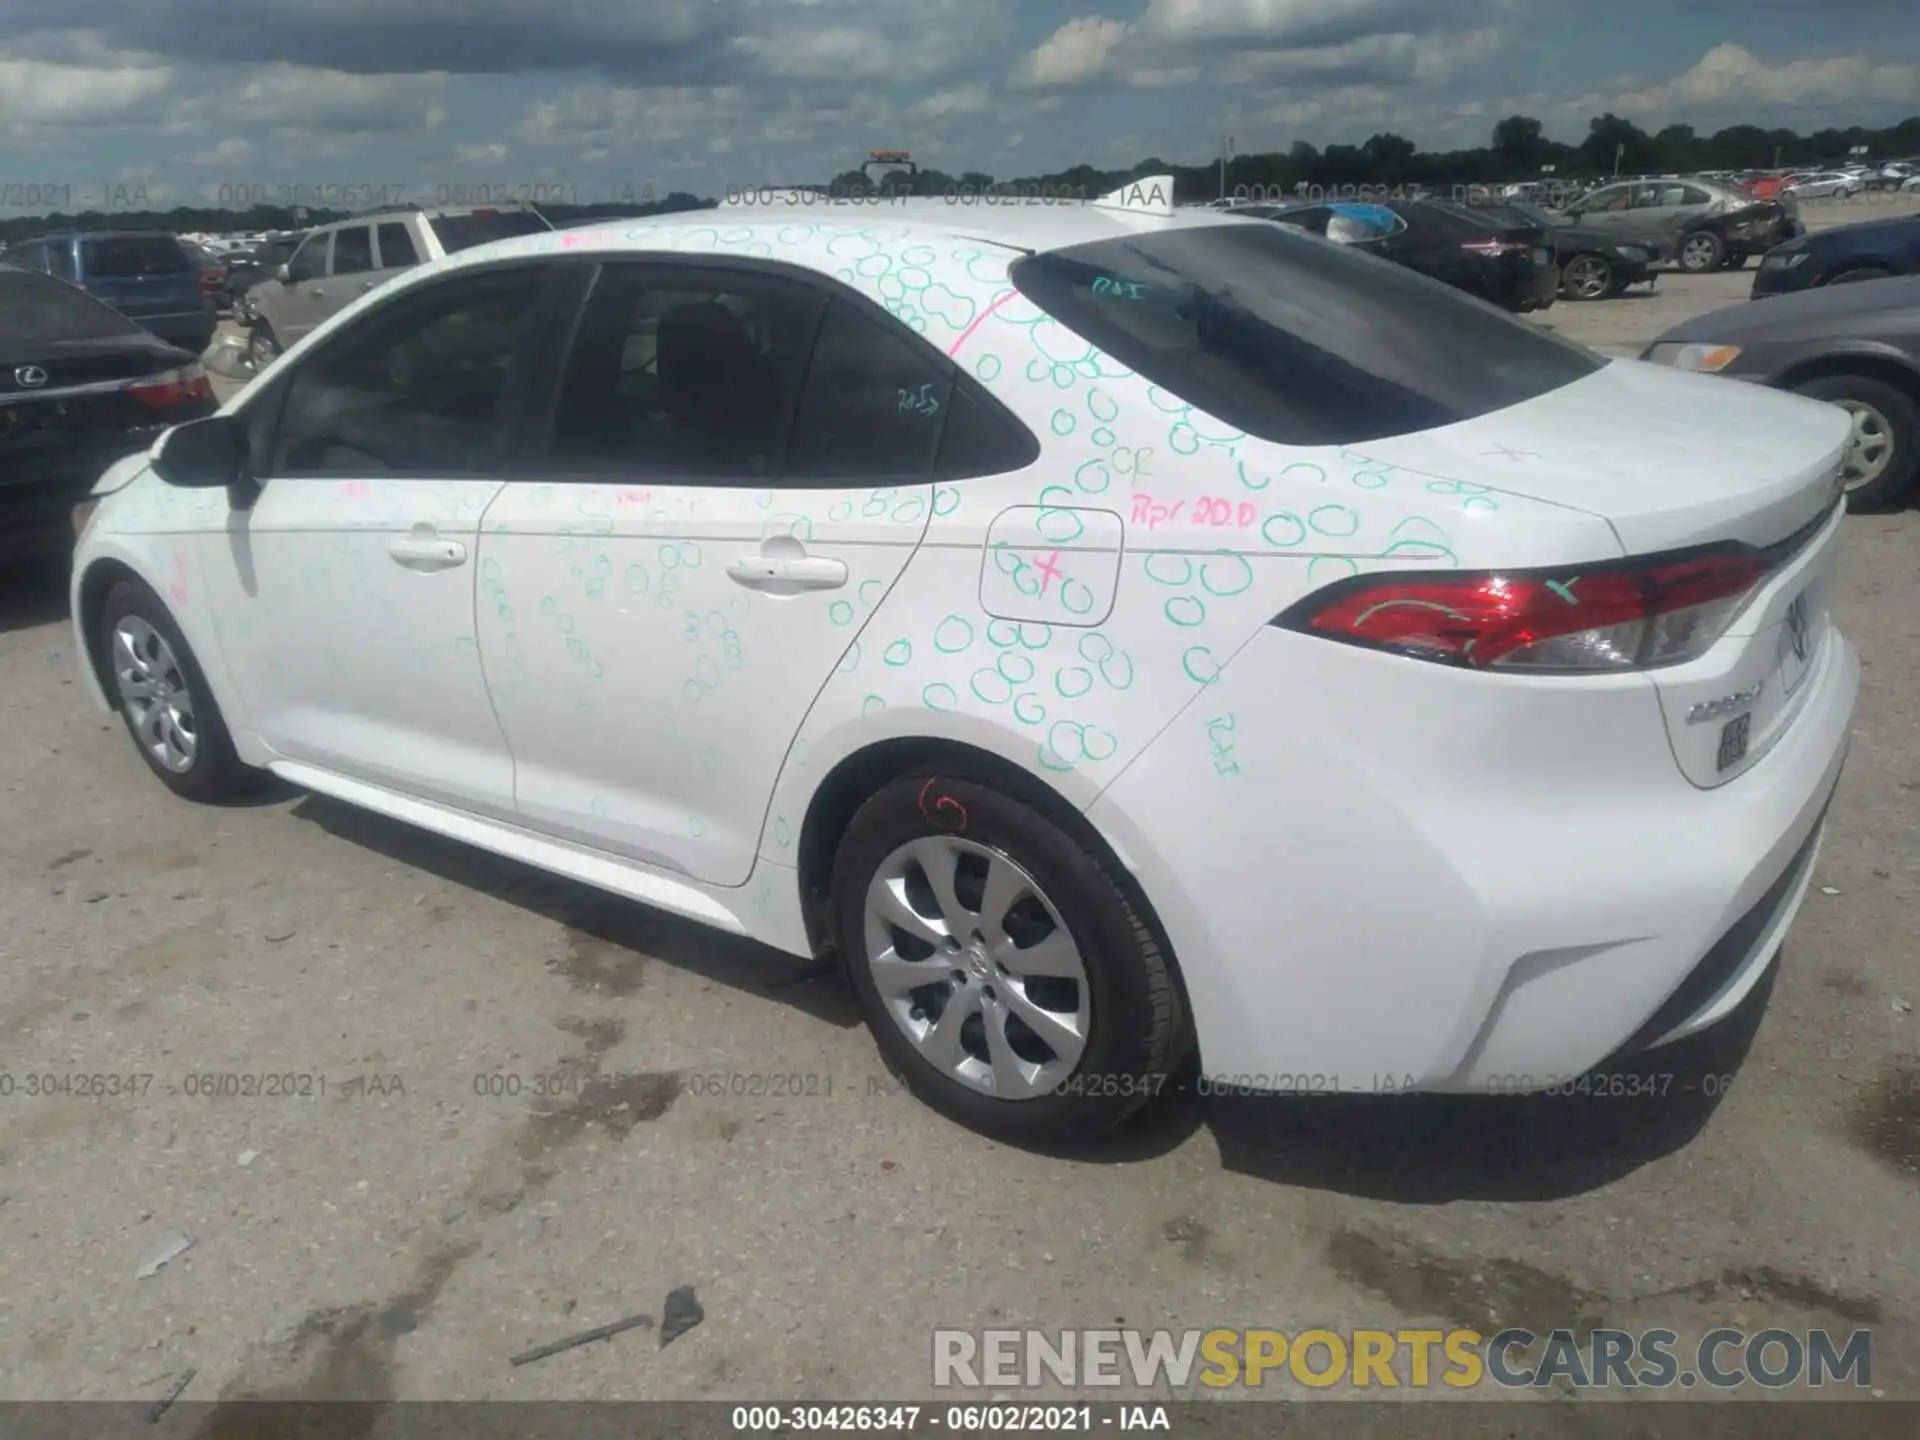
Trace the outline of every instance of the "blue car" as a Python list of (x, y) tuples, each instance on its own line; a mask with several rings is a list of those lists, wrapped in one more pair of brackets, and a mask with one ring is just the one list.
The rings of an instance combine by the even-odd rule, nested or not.
[(9, 248), (8, 262), (52, 275), (76, 285), (168, 343), (198, 355), (209, 346), (218, 321), (211, 301), (202, 291), (197, 264), (185, 244), (173, 235), (149, 231), (64, 232), (37, 237)]
[(1901, 216), (1868, 221), (1801, 235), (1767, 251), (1755, 275), (1751, 299), (1818, 288), (1829, 284), (1920, 274), (1920, 216)]

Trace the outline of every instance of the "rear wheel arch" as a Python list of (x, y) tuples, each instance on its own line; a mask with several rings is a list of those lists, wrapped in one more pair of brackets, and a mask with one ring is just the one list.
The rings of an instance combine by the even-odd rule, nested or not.
[(1920, 372), (1890, 358), (1868, 354), (1841, 354), (1820, 357), (1800, 362), (1778, 375), (1771, 383), (1778, 389), (1795, 389), (1814, 380), (1837, 376), (1856, 375), (1878, 380), (1895, 388), (1920, 403)]
[(1826, 284), (1845, 283), (1852, 283), (1879, 278), (1895, 278), (1896, 272), (1882, 265), (1870, 263), (1848, 265), (1836, 271), (1828, 277)]
[(876, 742), (853, 752), (835, 765), (813, 793), (800, 827), (796, 852), (801, 900), (808, 940), (817, 955), (831, 942), (833, 927), (828, 893), (835, 859), (848, 824), (868, 799), (899, 777), (926, 768), (988, 786), (1034, 810), (1079, 845), (1112, 876), (1149, 929), (1166, 960), (1180, 993), (1182, 1012), (1191, 1016), (1176, 952), (1148, 896), (1099, 830), (1071, 803), (1039, 777), (997, 754), (963, 742), (933, 737), (903, 737)]

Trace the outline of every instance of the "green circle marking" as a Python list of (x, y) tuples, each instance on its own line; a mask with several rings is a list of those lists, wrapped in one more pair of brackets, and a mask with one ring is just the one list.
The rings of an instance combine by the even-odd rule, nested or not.
[[(1223, 598), (1238, 595), (1250, 588), (1254, 579), (1254, 573), (1250, 564), (1243, 556), (1224, 550), (1219, 555), (1201, 563), (1199, 570), (1201, 586), (1210, 595)], [(1222, 578), (1216, 587), (1215, 578), (1210, 575), (1210, 566), (1216, 563), (1230, 571), (1232, 566), (1237, 566), (1243, 574), (1237, 575), (1231, 580)]]
[(1164, 607), (1164, 614), (1171, 623), (1186, 628), (1192, 628), (1202, 623), (1206, 617), (1205, 604), (1195, 597), (1182, 595), (1169, 598)]
[(1017, 721), (1027, 724), (1038, 724), (1044, 722), (1046, 714), (1045, 706), (1033, 692), (1023, 692), (1015, 697), (1013, 705), (1013, 713)]
[(982, 667), (974, 672), (970, 678), (970, 688), (975, 697), (988, 704), (997, 705), (1008, 703), (1013, 693), (1013, 685), (995, 669)]
[[(1071, 577), (1064, 577), (1059, 592), (1061, 605), (1072, 614), (1083, 615), (1090, 613), (1096, 604), (1096, 597), (1089, 587)], [(1085, 596), (1085, 605), (1077, 605), (1068, 598), (1070, 593), (1076, 589)]]
[[(1288, 548), (1300, 545), (1306, 539), (1307, 527), (1296, 514), (1281, 510), (1270, 515), (1262, 523), (1261, 534), (1266, 543), (1277, 548)], [(1274, 532), (1276, 524), (1280, 527), (1279, 535)]]
[(958, 704), (958, 695), (952, 686), (942, 683), (934, 683), (926, 686), (922, 693), (922, 702), (927, 708), (939, 711), (951, 711)]
[(1360, 525), (1359, 513), (1346, 506), (1334, 504), (1316, 507), (1308, 515), (1308, 524), (1316, 533), (1333, 538), (1348, 538), (1356, 533)]
[[(1189, 583), (1193, 578), (1193, 567), (1190, 558), (1184, 555), (1154, 552), (1147, 555), (1144, 562), (1144, 572), (1148, 579), (1165, 586), (1176, 587)], [(1177, 576), (1164, 573), (1171, 564), (1179, 566)]]
[(1062, 667), (1055, 673), (1054, 681), (1056, 690), (1063, 698), (1072, 699), (1085, 695), (1093, 686), (1093, 677), (1091, 671), (1078, 666)]
[(997, 659), (995, 668), (1005, 679), (1016, 685), (1024, 684), (1032, 680), (1035, 670), (1034, 662), (1026, 655), (1012, 651), (1001, 654)]
[(852, 621), (854, 614), (854, 610), (852, 604), (844, 600), (836, 600), (829, 607), (829, 615), (833, 624), (837, 626), (844, 626)]
[(973, 626), (964, 616), (949, 613), (936, 627), (933, 638), (936, 650), (943, 654), (960, 653), (971, 646), (975, 638)]
[(903, 637), (894, 641), (888, 646), (883, 655), (883, 663), (889, 667), (898, 668), (910, 663), (912, 656), (912, 646), (910, 641)]
[(1055, 435), (1064, 437), (1071, 434), (1077, 426), (1077, 420), (1070, 412), (1062, 408), (1056, 409), (1051, 418), (1051, 427)]
[(1208, 646), (1194, 646), (1184, 651), (1182, 659), (1183, 669), (1189, 678), (1201, 685), (1211, 685), (1219, 678), (1220, 667)]

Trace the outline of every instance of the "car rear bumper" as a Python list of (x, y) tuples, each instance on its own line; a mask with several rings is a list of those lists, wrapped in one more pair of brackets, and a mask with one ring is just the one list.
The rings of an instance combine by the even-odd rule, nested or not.
[(1255, 1088), (1529, 1090), (1587, 1071), (1628, 1046), (1678, 1038), (1727, 1014), (1759, 979), (1796, 912), (1843, 756), (1860, 675), (1853, 649), (1831, 631), (1796, 723), (1747, 774), (1704, 792), (1679, 771), (1653, 686), (1639, 675), (1580, 679), (1482, 676), (1270, 629), (1252, 641), (1207, 691), (1087, 811), (1139, 878), (1165, 928), (1186, 981), (1206, 1072)]

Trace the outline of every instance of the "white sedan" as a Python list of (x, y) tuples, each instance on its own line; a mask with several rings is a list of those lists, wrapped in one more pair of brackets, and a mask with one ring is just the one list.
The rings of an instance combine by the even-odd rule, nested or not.
[(838, 203), (806, 196), (508, 240), (421, 266), (320, 326), (214, 418), (181, 427), (103, 477), (75, 558), (72, 603), (85, 678), (163, 784), (193, 800), (221, 797), (260, 771), (797, 955), (837, 954), (887, 1062), (944, 1114), (1010, 1139), (1092, 1133), (1121, 1121), (1189, 1063), (1235, 1090), (1533, 1090), (1701, 1030), (1733, 1011), (1766, 972), (1807, 888), (1859, 687), (1856, 655), (1830, 624), (1848, 420), (1831, 405), (1588, 352), (1397, 265), (1267, 223), (1170, 206), (1165, 179), (1089, 204)]
[(1794, 199), (1834, 198), (1848, 199), (1860, 194), (1865, 188), (1864, 180), (1855, 175), (1832, 172), (1815, 174), (1798, 180), (1782, 189), (1783, 194)]

